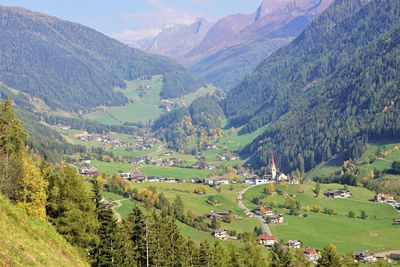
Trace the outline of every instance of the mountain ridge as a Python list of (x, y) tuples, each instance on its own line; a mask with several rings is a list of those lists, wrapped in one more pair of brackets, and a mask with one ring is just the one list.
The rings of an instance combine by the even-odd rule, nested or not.
[[(42, 99), (53, 109), (60, 108), (68, 111), (72, 110), (87, 109), (102, 105), (121, 105), (126, 103), (127, 99), (122, 95), (113, 91), (114, 87), (124, 87), (124, 81), (134, 79), (143, 76), (162, 74), (179, 73), (188, 77), (190, 76), (182, 66), (165, 57), (151, 55), (137, 49), (131, 48), (101, 33), (82, 25), (22, 8), (0, 6), (0, 45), (2, 49), (2, 56), (0, 62), (0, 81), (9, 86), (25, 92)], [(173, 87), (163, 89), (165, 95), (173, 95), (175, 87), (187, 93), (196, 89), (199, 83), (194, 77), (188, 78), (192, 84), (188, 85), (183, 81), (173, 75), (168, 75), (173, 78), (170, 82)]]

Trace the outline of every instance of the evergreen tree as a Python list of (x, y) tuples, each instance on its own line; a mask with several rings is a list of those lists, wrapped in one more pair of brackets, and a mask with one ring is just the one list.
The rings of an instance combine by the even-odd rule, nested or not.
[(136, 256), (135, 260), (138, 266), (146, 266), (146, 258), (147, 254), (146, 249), (146, 239), (148, 232), (148, 228), (145, 215), (143, 213), (139, 208), (139, 207), (135, 205), (132, 210), (128, 217), (126, 223), (129, 230), (130, 238), (131, 243), (132, 241), (133, 249), (132, 253)]
[(243, 252), (243, 262), (244, 266), (259, 267), (269, 266), (267, 264), (267, 262), (266, 257), (265, 257), (261, 247), (257, 244), (255, 240), (249, 240), (245, 242), (245, 244)]
[(199, 255), (197, 263), (198, 266), (211, 267), (212, 265), (212, 254), (211, 249), (209, 244), (206, 240), (201, 243), (200, 244)]
[(212, 249), (211, 258), (211, 266), (216, 266), (223, 267), (228, 266), (227, 259), (227, 257), (225, 249), (221, 246), (220, 242), (216, 241)]
[(317, 266), (322, 267), (337, 267), (341, 266), (341, 264), (340, 257), (337, 255), (336, 250), (336, 246), (332, 244), (327, 244), (329, 245), (325, 246), (321, 254), (321, 258), (318, 260), (317, 265)]
[(180, 221), (184, 222), (185, 218), (185, 214), (183, 201), (179, 195), (177, 195), (173, 202), (172, 207), (173, 213), (176, 219)]
[(95, 266), (112, 266), (115, 261), (115, 256), (117, 247), (117, 222), (114, 216), (114, 212), (110, 207), (105, 205), (101, 203), (102, 199), (101, 191), (100, 186), (97, 180), (94, 180), (93, 190), (93, 196), (96, 207), (97, 219), (100, 226), (98, 232), (99, 242), (95, 250), (94, 257), (95, 257), (94, 262)]
[(242, 267), (246, 266), (242, 263), (242, 256), (240, 253), (240, 252), (236, 246), (231, 243), (229, 243), (228, 246), (228, 266), (233, 267)]
[(288, 253), (291, 251), (287, 251), (287, 249), (280, 243), (274, 243), (276, 244), (272, 247), (271, 254), (271, 263), (270, 261), (271, 267), (284, 267), (291, 266), (292, 261), (292, 257), (291, 253)]
[(91, 197), (87, 192), (84, 186), (82, 178), (78, 175), (75, 168), (71, 166), (67, 166), (57, 173), (50, 171), (45, 174), (49, 182), (48, 195), (46, 210), (51, 222), (54, 224), (58, 232), (64, 236), (71, 244), (84, 248), (92, 259), (93, 252), (98, 243), (98, 238), (97, 234), (99, 226), (96, 216), (96, 207)]

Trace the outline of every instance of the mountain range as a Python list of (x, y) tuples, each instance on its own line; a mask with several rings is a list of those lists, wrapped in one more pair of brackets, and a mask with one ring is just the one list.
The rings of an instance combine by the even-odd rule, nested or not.
[[(264, 0), (256, 11), (251, 14), (236, 14), (225, 17), (217, 21), (207, 32), (203, 31), (204, 37), (200, 43), (191, 42), (192, 49), (180, 49), (180, 42), (175, 43), (169, 40), (188, 40), (187, 34), (193, 26), (176, 26), (181, 32), (168, 30), (164, 31), (153, 40), (153, 45), (143, 49), (148, 52), (170, 56), (188, 66), (192, 72), (199, 75), (209, 82), (223, 89), (228, 90), (234, 87), (264, 59), (273, 52), (287, 44), (305, 29), (309, 23), (331, 4), (332, 0)], [(180, 54), (168, 52), (167, 51), (181, 50)]]
[(120, 93), (116, 93), (113, 89), (117, 87), (123, 88), (126, 80), (132, 80), (141, 76), (156, 75), (161, 74), (167, 80), (161, 94), (166, 97), (176, 97), (180, 94), (195, 91), (200, 85), (200, 81), (193, 77), (180, 65), (165, 57), (152, 55), (130, 47), (121, 43), (85, 26), (63, 20), (21, 8), (0, 6), (0, 81), (7, 86), (28, 93), (33, 96), (42, 99), (50, 108), (70, 111), (87, 110), (102, 105), (121, 105), (126, 103), (127, 99)]
[(265, 166), (271, 159), (273, 152), (278, 162), (286, 171), (298, 168), (303, 172), (330, 158), (335, 154), (344, 152), (348, 158), (356, 158), (361, 155), (364, 145), (370, 141), (394, 138), (400, 136), (400, 109), (399, 105), (400, 71), (398, 67), (400, 63), (400, 2), (395, 0), (382, 1), (356, 0), (337, 0), (297, 38), (291, 43), (273, 54), (261, 63), (253, 73), (249, 75), (236, 87), (228, 93), (223, 103), (225, 113), (233, 127), (243, 126), (242, 132), (251, 132), (267, 124), (266, 131), (250, 145), (242, 151), (242, 155), (251, 158), (250, 163), (255, 167)]

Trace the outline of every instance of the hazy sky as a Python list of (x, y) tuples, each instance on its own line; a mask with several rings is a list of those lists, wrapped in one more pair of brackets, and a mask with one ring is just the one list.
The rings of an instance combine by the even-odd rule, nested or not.
[(65, 19), (83, 24), (104, 33), (117, 38), (124, 42), (131, 42), (139, 39), (157, 34), (162, 28), (172, 24), (189, 23), (193, 21), (196, 17), (205, 17), (213, 21), (230, 14), (239, 13), (251, 13), (255, 11), (261, 2), (261, 0), (0, 0), (0, 5), (19, 6)]

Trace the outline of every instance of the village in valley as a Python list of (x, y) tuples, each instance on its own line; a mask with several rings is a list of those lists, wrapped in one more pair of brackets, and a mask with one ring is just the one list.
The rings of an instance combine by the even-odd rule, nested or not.
[[(115, 108), (106, 108), (83, 115), (88, 118), (121, 126), (134, 125), (131, 132), (95, 131), (86, 129), (74, 130), (67, 123), (52, 125), (69, 143), (84, 147), (86, 152), (70, 155), (67, 159), (83, 177), (102, 177), (106, 192), (104, 201), (112, 206), (118, 218), (122, 218), (127, 215), (133, 205), (139, 205), (147, 209), (151, 207), (160, 210), (160, 202), (176, 203), (182, 200), (186, 214), (176, 218), (187, 236), (198, 242), (215, 239), (236, 244), (246, 239), (251, 232), (256, 238), (258, 243), (268, 250), (278, 243), (283, 245), (288, 249), (301, 249), (306, 259), (314, 264), (321, 256), (321, 248), (339, 235), (344, 238), (335, 241), (341, 255), (352, 251), (354, 257), (358, 262), (371, 263), (381, 260), (392, 262), (400, 257), (400, 252), (396, 250), (400, 245), (399, 241), (391, 237), (390, 233), (400, 233), (400, 204), (395, 194), (379, 192), (369, 189), (337, 183), (320, 183), (316, 177), (298, 170), (287, 173), (282, 172), (276, 162), (275, 155), (271, 155), (271, 159), (262, 170), (254, 170), (238, 152), (255, 138), (263, 129), (251, 134), (239, 134), (240, 129), (228, 128), (223, 130), (221, 135), (201, 143), (198, 139), (189, 140), (185, 147), (179, 150), (170, 148), (168, 142), (151, 133), (148, 124), (123, 118)], [(124, 93), (134, 94), (132, 101), (139, 102), (151, 97), (159, 86), (160, 77), (140, 79), (133, 83), (133, 89), (128, 88)], [(154, 117), (164, 112), (171, 112), (178, 104), (190, 100), (157, 98), (153, 105), (158, 110)], [(368, 237), (356, 230), (359, 224), (364, 224), (364, 232)], [(365, 238), (374, 243), (373, 247), (366, 245)], [(337, 166), (338, 171), (347, 172), (345, 167)], [(334, 231), (329, 230), (332, 225), (337, 225)], [(352, 240), (346, 241), (350, 235)], [(110, 124), (111, 129), (116, 128)]]

